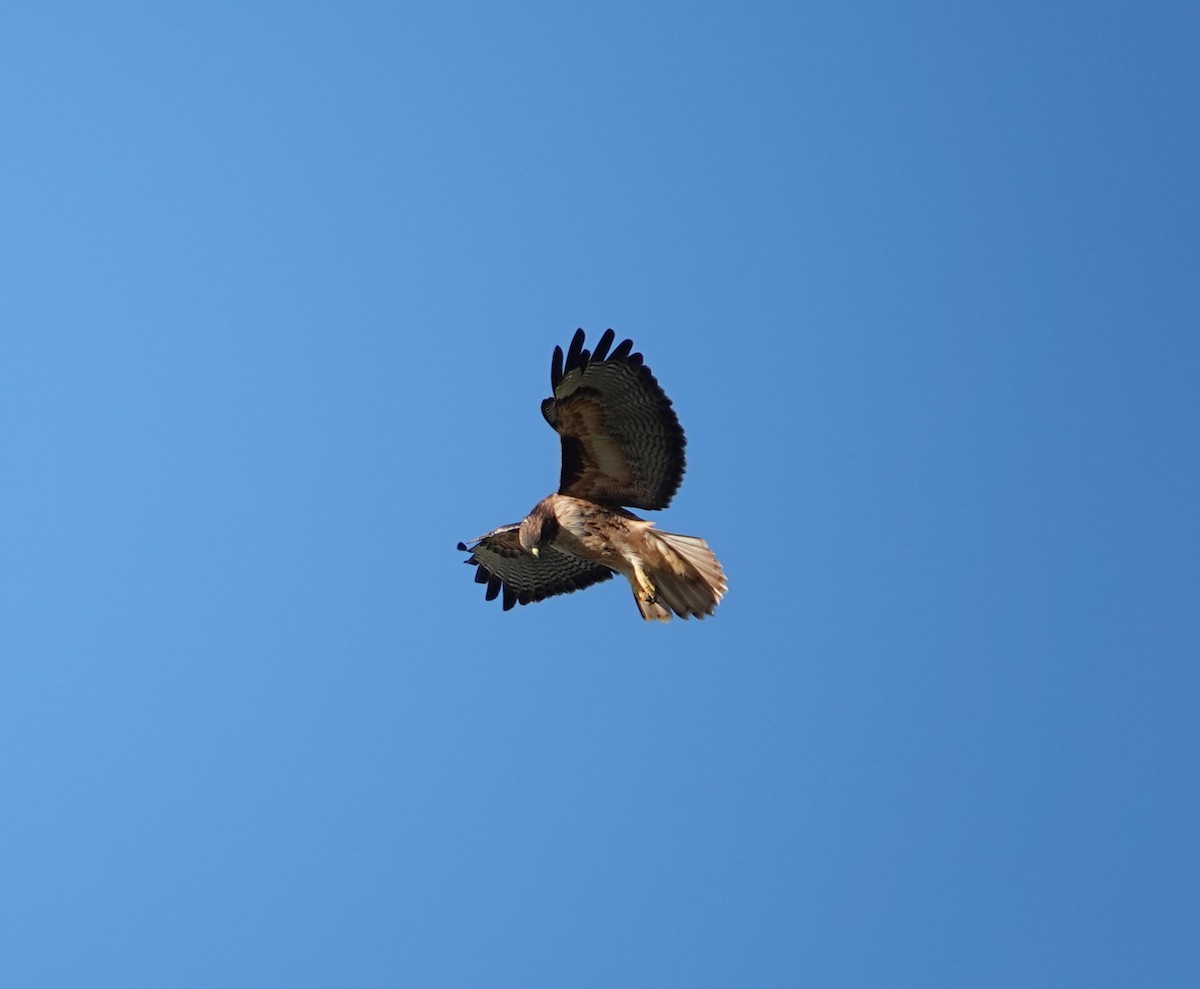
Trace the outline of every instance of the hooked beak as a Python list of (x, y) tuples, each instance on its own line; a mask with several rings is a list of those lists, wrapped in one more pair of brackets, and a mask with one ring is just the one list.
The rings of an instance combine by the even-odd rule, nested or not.
[(530, 553), (535, 557), (539, 556), (539, 546), (534, 546), (530, 548)]

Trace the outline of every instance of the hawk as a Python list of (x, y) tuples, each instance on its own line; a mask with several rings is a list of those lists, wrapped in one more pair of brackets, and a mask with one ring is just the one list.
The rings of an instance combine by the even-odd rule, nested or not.
[(584, 348), (585, 332), (578, 329), (566, 353), (556, 346), (551, 363), (552, 396), (541, 403), (542, 415), (561, 437), (562, 464), (558, 491), (541, 500), (522, 522), (505, 525), (457, 548), (471, 554), (464, 562), (476, 566), (475, 581), (486, 585), (486, 600), (503, 595), (503, 610), (588, 587), (619, 573), (628, 580), (643, 619), (668, 622), (674, 614), (682, 618), (710, 616), (728, 588), (722, 567), (703, 539), (656, 530), (652, 523), (633, 514), (628, 507), (653, 510), (666, 508), (681, 483), (685, 468), (685, 438), (671, 403), (628, 338), (613, 348), (615, 332), (608, 328), (592, 352)]

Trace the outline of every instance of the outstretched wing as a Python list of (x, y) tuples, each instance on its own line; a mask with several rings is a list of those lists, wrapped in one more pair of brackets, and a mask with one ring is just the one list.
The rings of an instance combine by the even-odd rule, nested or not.
[(571, 592), (611, 578), (614, 571), (600, 564), (580, 559), (560, 552), (549, 546), (543, 547), (538, 558), (522, 551), (518, 541), (519, 523), (504, 526), (474, 540), (470, 546), (460, 541), (458, 549), (472, 554), (464, 563), (477, 565), (476, 582), (487, 584), (485, 600), (493, 600), (503, 592), (503, 610), (509, 610), (516, 604), (525, 605), (552, 596)]
[(592, 353), (583, 347), (585, 331), (578, 329), (564, 358), (562, 348), (555, 347), (551, 371), (553, 397), (542, 401), (542, 414), (561, 437), (562, 463), (559, 493), (594, 501), (647, 509), (666, 508), (679, 486), (685, 469), (685, 438), (671, 403), (628, 339), (609, 352), (616, 334), (609, 328)]

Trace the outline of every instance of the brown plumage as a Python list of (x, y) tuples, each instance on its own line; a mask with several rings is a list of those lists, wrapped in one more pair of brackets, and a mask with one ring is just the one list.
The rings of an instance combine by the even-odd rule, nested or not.
[(542, 499), (522, 522), (504, 526), (457, 548), (472, 554), (465, 562), (477, 566), (476, 582), (486, 583), (488, 601), (502, 594), (504, 610), (589, 586), (619, 573), (628, 579), (640, 612), (646, 620), (669, 621), (673, 613), (683, 618), (711, 615), (728, 587), (720, 564), (703, 539), (659, 531), (621, 506), (664, 509), (678, 488), (685, 469), (685, 437), (670, 402), (628, 339), (609, 352), (616, 335), (609, 328), (592, 353), (584, 348), (585, 333), (577, 331), (566, 354), (556, 346), (551, 367), (552, 396), (542, 402), (542, 414), (562, 439), (562, 467), (558, 492)]

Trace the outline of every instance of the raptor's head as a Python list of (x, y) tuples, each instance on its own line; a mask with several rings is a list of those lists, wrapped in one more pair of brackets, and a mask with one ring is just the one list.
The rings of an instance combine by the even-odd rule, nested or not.
[(552, 543), (559, 531), (559, 523), (552, 512), (540, 504), (521, 523), (519, 531), (519, 541), (522, 549), (536, 557), (542, 548)]

